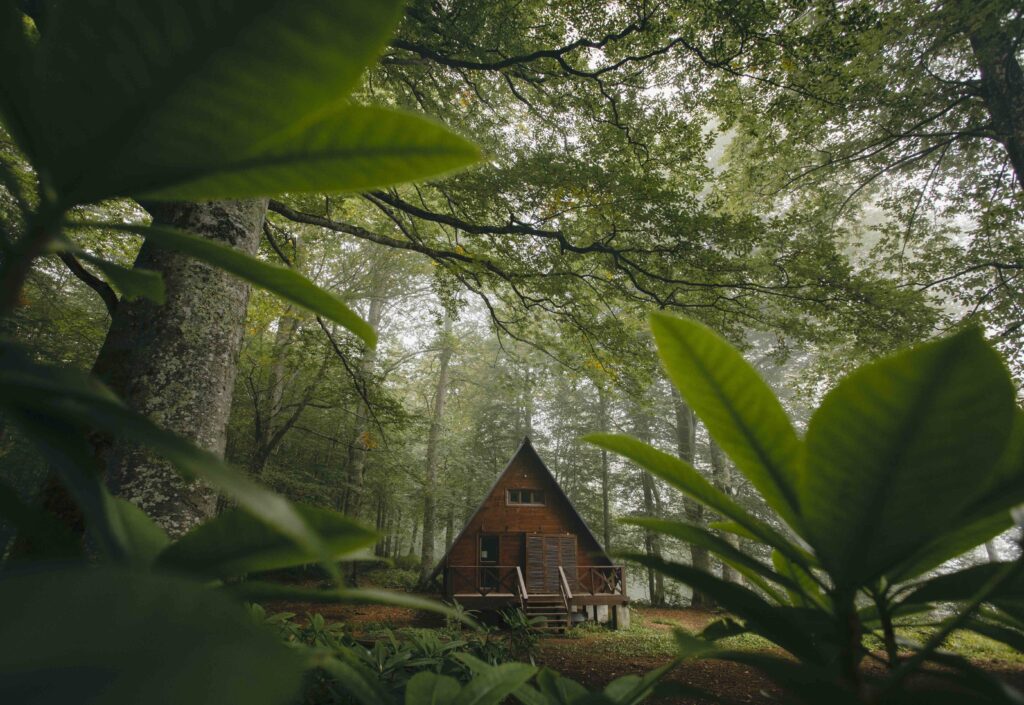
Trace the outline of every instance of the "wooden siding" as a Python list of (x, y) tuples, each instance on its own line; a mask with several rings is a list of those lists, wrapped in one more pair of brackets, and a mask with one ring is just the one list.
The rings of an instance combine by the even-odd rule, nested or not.
[[(574, 569), (576, 565), (611, 565), (610, 561), (584, 526), (551, 476), (540, 464), (540, 460), (527, 443), (513, 459), (447, 554), (446, 566), (466, 566), (479, 564), (479, 534), (496, 534), (500, 536), (499, 556), (501, 565), (518, 565), (526, 569), (526, 547), (531, 535), (562, 536), (564, 541), (552, 543), (558, 560), (567, 560)], [(508, 489), (535, 489), (544, 491), (545, 506), (507, 505), (506, 498)]]

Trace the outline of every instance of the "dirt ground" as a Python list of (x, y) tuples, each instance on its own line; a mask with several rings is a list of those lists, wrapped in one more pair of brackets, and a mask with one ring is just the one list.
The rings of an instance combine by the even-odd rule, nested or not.
[[(720, 615), (700, 610), (633, 607), (633, 628), (622, 632), (603, 630), (576, 630), (565, 636), (549, 636), (542, 639), (536, 658), (537, 665), (546, 666), (595, 690), (624, 675), (640, 674), (663, 665), (671, 659), (672, 651), (671, 631), (678, 626), (693, 632), (699, 631)], [(666, 683), (678, 685), (681, 691), (664, 697), (655, 702), (677, 705), (705, 705), (709, 703), (778, 703), (783, 692), (753, 668), (730, 662), (710, 660), (698, 660), (681, 663), (665, 679)], [(347, 605), (293, 602), (281, 602), (264, 605), (272, 612), (285, 611), (297, 613), (318, 612), (331, 621), (342, 621), (351, 625), (356, 635), (384, 627), (395, 629), (406, 627), (428, 628), (441, 626), (444, 620), (436, 615), (403, 608), (379, 605)], [(1024, 663), (995, 659), (989, 661), (974, 659), (977, 664), (1020, 689), (1024, 689)], [(715, 694), (714, 699), (703, 698), (687, 692), (688, 687)]]

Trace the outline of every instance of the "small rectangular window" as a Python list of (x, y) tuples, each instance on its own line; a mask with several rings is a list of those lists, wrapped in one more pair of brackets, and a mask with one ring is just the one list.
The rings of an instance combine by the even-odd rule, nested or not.
[(522, 489), (511, 489), (507, 491), (507, 504), (512, 505), (530, 505), (539, 506), (545, 504), (544, 492), (540, 490)]

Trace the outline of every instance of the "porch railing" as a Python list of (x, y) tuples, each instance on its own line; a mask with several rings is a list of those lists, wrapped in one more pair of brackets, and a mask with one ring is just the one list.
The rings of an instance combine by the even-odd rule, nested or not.
[(602, 565), (600, 566), (577, 566), (576, 573), (576, 589), (579, 594), (602, 595), (608, 594), (626, 596), (625, 567), (620, 565)]
[[(447, 567), (445, 575), (445, 584), (448, 594), (478, 594), (484, 597), (493, 594), (515, 595), (524, 606), (529, 597), (524, 571), (520, 566), (462, 565)], [(550, 590), (540, 592), (565, 592), (581, 595), (626, 595), (625, 568), (618, 565), (600, 565), (596, 566), (578, 566), (567, 570), (559, 566), (555, 574), (548, 577), (545, 570), (542, 586), (550, 586)]]
[(466, 594), (477, 593), (485, 597), (493, 593), (504, 594), (525, 594), (525, 583), (520, 593), (520, 584), (522, 580), (522, 574), (519, 566), (479, 565), (465, 565), (461, 566), (448, 566), (446, 574), (446, 587), (449, 594)]
[(520, 608), (525, 611), (529, 597), (525, 583), (523, 574), (520, 567), (515, 566), (517, 582), (516, 587), (516, 591), (518, 595)]
[(559, 580), (559, 586), (563, 604), (566, 614), (572, 614), (573, 594), (566, 575), (562, 566), (558, 566)]

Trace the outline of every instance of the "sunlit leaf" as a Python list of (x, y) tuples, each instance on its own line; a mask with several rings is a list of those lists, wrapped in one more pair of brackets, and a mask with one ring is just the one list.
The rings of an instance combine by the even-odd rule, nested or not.
[(168, 168), (147, 178), (142, 174), (132, 185), (131, 195), (144, 199), (184, 200), (244, 198), (285, 193), (308, 193), (358, 191), (441, 175), (479, 160), (480, 152), (474, 145), (431, 119), (380, 107), (350, 106), (329, 115), (300, 135), (274, 143), (262, 151), (249, 150), (235, 154), (223, 154), (220, 158)]
[(180, 172), (183, 167), (231, 162), (233, 156), (265, 152), (304, 133), (338, 108), (391, 35), (401, 15), (402, 3), (397, 0), (234, 0), (212, 3), (201, 0), (84, 0), (58, 4), (42, 40), (34, 77), (33, 114), (46, 117), (36, 132), (46, 146), (45, 164), (53, 171), (55, 186), (67, 205), (133, 192), (156, 175)]
[(651, 326), (662, 363), (671, 380), (717, 442), (773, 509), (796, 530), (800, 528), (797, 488), (799, 483), (801, 444), (784, 410), (774, 394), (761, 377), (734, 348), (704, 325), (694, 321), (657, 313), (650, 316)]
[[(294, 542), (291, 537), (282, 534), (247, 511), (231, 508), (199, 526), (166, 548), (159, 557), (158, 567), (184, 572), (223, 578), (317, 562), (321, 556)], [(311, 529), (318, 533), (332, 560), (340, 560), (358, 550), (374, 544), (378, 537), (377, 533), (342, 515), (326, 509), (296, 505), (294, 509)]]
[(588, 434), (584, 440), (628, 458), (687, 495), (736, 522), (759, 540), (782, 551), (794, 560), (802, 564), (813, 564), (814, 558), (769, 525), (755, 518), (707, 480), (695, 469), (685, 461), (625, 435), (609, 434)]
[(90, 227), (105, 228), (142, 235), (159, 246), (189, 255), (226, 271), (302, 307), (321, 315), (343, 326), (372, 346), (376, 344), (376, 332), (338, 297), (330, 292), (317, 286), (293, 269), (265, 262), (233, 248), (175, 228), (112, 223), (89, 223)]
[(1005, 448), (1014, 414), (1013, 388), (1003, 363), (975, 328), (859, 368), (828, 394), (810, 421), (807, 436), (807, 470), (800, 491), (808, 539), (841, 587), (859, 586), (910, 556), (938, 534), (961, 528), (955, 523), (961, 512), (986, 493), (995, 480), (993, 467)]
[(802, 587), (789, 577), (774, 571), (768, 566), (748, 555), (701, 527), (673, 521), (644, 517), (624, 519), (625, 523), (641, 526), (656, 532), (673, 537), (690, 545), (702, 547), (714, 554), (717, 558), (738, 571), (780, 604), (785, 604), (785, 600), (777, 588), (767, 583), (765, 578), (790, 591), (800, 591)]

